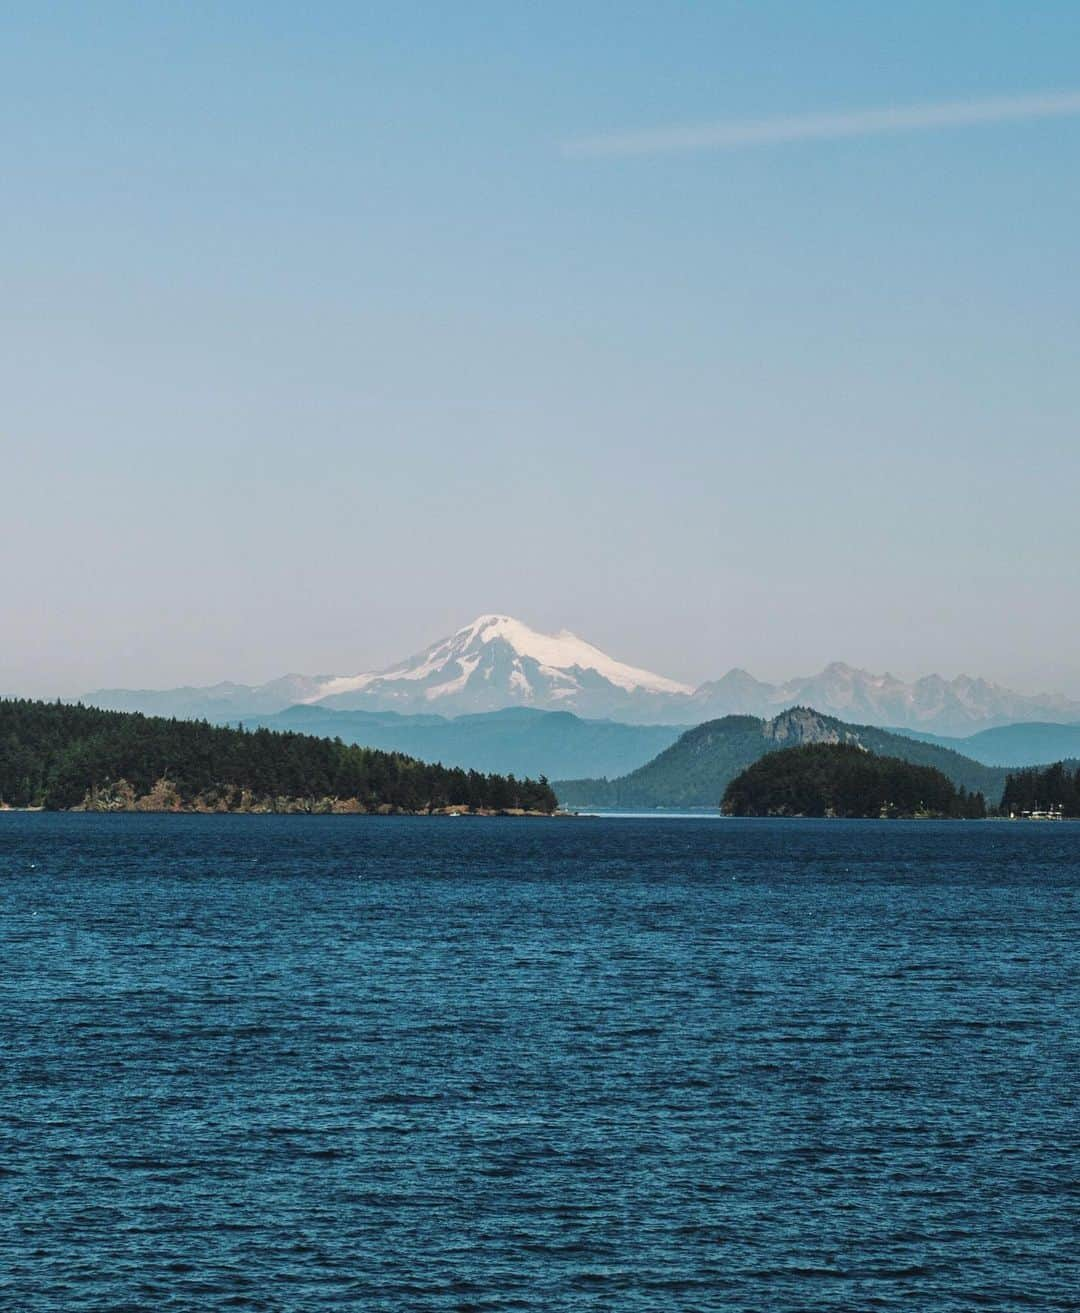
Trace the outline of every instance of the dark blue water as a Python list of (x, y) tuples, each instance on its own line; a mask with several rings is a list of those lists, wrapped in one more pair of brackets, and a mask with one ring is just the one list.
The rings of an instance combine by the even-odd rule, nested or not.
[(0, 815), (0, 1308), (15, 1310), (690, 1310), (1061, 1310), (1077, 1308), (1080, 825), (580, 820), (576, 821)]

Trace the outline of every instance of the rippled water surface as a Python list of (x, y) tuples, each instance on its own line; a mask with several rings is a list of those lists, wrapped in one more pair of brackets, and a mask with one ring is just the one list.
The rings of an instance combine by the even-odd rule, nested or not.
[(76, 816), (0, 815), (0, 1308), (38, 1310), (751, 1310), (756, 1311), (1077, 1309), (1080, 825), (678, 821)]

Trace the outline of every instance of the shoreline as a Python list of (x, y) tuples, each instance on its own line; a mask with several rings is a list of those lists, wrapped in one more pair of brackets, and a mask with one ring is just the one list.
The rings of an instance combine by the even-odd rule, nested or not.
[(413, 810), (384, 806), (374, 808), (307, 809), (302, 807), (201, 808), (195, 807), (147, 808), (98, 808), (81, 806), (50, 809), (40, 806), (17, 807), (0, 805), (0, 814), (91, 815), (135, 816), (140, 815), (165, 816), (242, 816), (373, 817), (402, 816), (441, 819), (468, 818), (472, 819), (523, 818), (562, 819), (576, 817), (579, 813), (557, 810), (551, 812), (523, 809), (423, 809)]

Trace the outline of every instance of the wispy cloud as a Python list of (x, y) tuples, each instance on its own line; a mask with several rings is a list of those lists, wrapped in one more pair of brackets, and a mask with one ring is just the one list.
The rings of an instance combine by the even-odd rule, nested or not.
[(946, 128), (1080, 115), (1080, 91), (1061, 91), (1031, 95), (900, 106), (854, 111), (719, 122), (583, 138), (563, 145), (564, 154), (574, 157), (631, 156), (712, 150), (732, 150), (757, 146), (816, 140), (832, 140)]

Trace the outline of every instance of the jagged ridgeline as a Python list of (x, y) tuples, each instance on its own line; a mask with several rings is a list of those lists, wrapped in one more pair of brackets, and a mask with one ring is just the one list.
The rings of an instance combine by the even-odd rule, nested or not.
[(430, 765), (398, 753), (379, 751), (306, 735), (216, 727), (205, 723), (23, 700), (0, 700), (0, 803), (9, 807), (42, 806), (46, 809), (337, 812), (470, 810), (484, 812), (553, 812), (557, 799), (545, 779), (522, 779)]
[(739, 774), (726, 787), (721, 810), (733, 816), (793, 816), (859, 818), (871, 817), (892, 818), (928, 817), (977, 819), (986, 816), (985, 800), (981, 793), (970, 794), (954, 785), (940, 770), (890, 757), (879, 756), (853, 744), (813, 744), (771, 752)]

